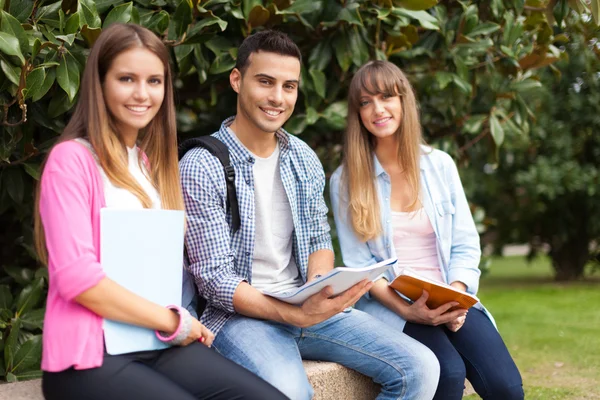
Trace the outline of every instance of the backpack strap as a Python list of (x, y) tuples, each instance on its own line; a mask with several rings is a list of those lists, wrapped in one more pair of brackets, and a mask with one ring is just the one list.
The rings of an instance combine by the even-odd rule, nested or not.
[(212, 136), (203, 136), (186, 140), (179, 145), (178, 152), (180, 161), (186, 153), (190, 150), (197, 147), (201, 147), (207, 150), (218, 159), (223, 167), (224, 171), (227, 189), (227, 209), (231, 212), (232, 220), (232, 227), (234, 234), (240, 227), (241, 223), (237, 198), (235, 183), (235, 170), (230, 164), (229, 150), (223, 142)]

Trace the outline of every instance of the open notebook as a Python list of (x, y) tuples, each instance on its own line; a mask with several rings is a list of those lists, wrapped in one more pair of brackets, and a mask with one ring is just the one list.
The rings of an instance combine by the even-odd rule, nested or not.
[[(125, 210), (105, 208), (101, 210), (101, 264), (108, 277), (133, 292), (151, 301), (164, 306), (172, 304), (181, 305), (182, 293), (184, 222), (184, 211), (168, 210)], [(162, 349), (169, 346), (157, 339), (153, 330), (105, 319), (103, 325), (106, 350), (109, 354), (120, 354), (140, 351)]]

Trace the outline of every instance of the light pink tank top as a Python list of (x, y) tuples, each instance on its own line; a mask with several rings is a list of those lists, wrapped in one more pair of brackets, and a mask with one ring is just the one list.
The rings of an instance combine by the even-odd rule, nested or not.
[(424, 208), (411, 212), (403, 212), (391, 211), (392, 221), (393, 239), (397, 260), (397, 269), (401, 269), (406, 268), (417, 274), (433, 280), (443, 282), (443, 277), (439, 266), (435, 233)]

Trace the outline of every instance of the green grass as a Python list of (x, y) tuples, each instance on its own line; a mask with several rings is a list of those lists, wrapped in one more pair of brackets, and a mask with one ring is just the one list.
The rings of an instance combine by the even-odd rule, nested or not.
[[(494, 260), (491, 271), (481, 280), (479, 297), (495, 318), (500, 331), (523, 376), (526, 399), (600, 399), (600, 278), (597, 273), (583, 280), (571, 283), (553, 282), (550, 264), (546, 258), (538, 258), (531, 264), (527, 264), (523, 257), (507, 257)], [(467, 399), (478, 399), (476, 395)]]

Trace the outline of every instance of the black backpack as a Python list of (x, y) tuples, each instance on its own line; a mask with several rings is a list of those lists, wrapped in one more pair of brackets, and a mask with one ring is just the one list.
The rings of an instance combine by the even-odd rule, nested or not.
[(178, 150), (178, 157), (180, 161), (186, 153), (193, 148), (200, 147), (207, 149), (213, 156), (217, 157), (223, 167), (227, 188), (227, 208), (230, 212), (232, 217), (232, 224), (231, 228), (235, 234), (239, 228), (241, 223), (235, 185), (235, 170), (230, 164), (229, 152), (227, 146), (220, 140), (212, 136), (203, 136), (186, 140), (179, 145)]
[[(234, 169), (230, 164), (230, 160), (228, 148), (224, 143), (212, 136), (202, 136), (196, 138), (188, 139), (182, 142), (178, 148), (178, 157), (180, 161), (188, 151), (197, 147), (201, 147), (206, 149), (219, 160), (223, 167), (227, 189), (227, 208), (230, 212), (232, 217), (232, 223), (231, 228), (234, 234), (239, 229), (241, 223), (235, 185), (235, 173)], [(194, 282), (195, 297), (192, 304), (196, 310), (198, 317), (202, 315), (207, 303), (203, 297), (198, 295), (198, 291)], [(184, 250), (185, 256), (187, 259), (187, 250)]]

